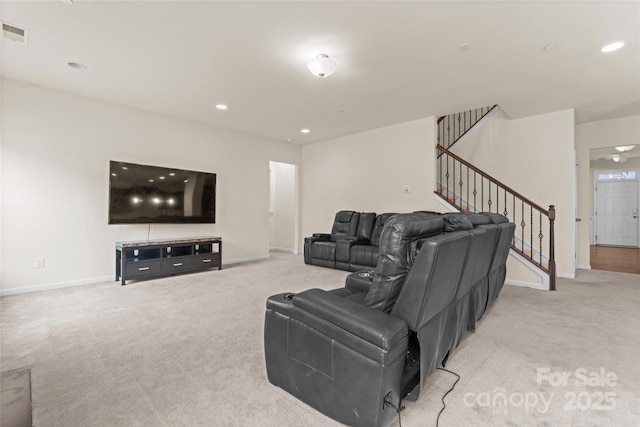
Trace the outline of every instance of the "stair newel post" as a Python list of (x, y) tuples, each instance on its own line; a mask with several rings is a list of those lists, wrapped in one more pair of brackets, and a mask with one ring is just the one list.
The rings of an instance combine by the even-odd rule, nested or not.
[(556, 216), (556, 211), (554, 205), (550, 205), (548, 218), (549, 218), (550, 235), (549, 242), (549, 268), (550, 286), (550, 290), (552, 291), (556, 290), (556, 273), (555, 250), (555, 246), (554, 239), (555, 241), (554, 230), (554, 224)]

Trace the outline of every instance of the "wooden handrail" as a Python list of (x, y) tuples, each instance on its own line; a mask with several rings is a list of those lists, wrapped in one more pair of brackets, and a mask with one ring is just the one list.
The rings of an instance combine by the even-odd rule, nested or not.
[(549, 218), (549, 210), (545, 209), (505, 184), (481, 170), (476, 167), (453, 153), (447, 149), (440, 145), (437, 145), (436, 148), (441, 151), (445, 153), (464, 165), (485, 178), (493, 182), (509, 192), (521, 200), (530, 205), (543, 214)]
[[(452, 114), (439, 117), (437, 124), (438, 128), (440, 123), (448, 117), (453, 116), (454, 125), (453, 126), (455, 135), (455, 120), (456, 114), (458, 122), (460, 121), (460, 115), (464, 113), (465, 121), (465, 128), (466, 126), (466, 115), (468, 111), (470, 123), (471, 121), (472, 114), (475, 110), (476, 114), (475, 122), (465, 129), (464, 132), (458, 134), (457, 138), (453, 141), (447, 144), (447, 148), (449, 148), (455, 144), (460, 140), (472, 129), (486, 116), (492, 111), (498, 107), (498, 103), (494, 105), (490, 107), (487, 107), (487, 111), (484, 111), (485, 107), (478, 108), (474, 110), (470, 110), (459, 113)], [(478, 119), (477, 112), (480, 111), (481, 113)], [(458, 132), (460, 132), (460, 122), (458, 128)], [(449, 126), (452, 119), (449, 119)], [(444, 137), (444, 128), (442, 137)], [(440, 133), (439, 138), (440, 140)]]
[[(540, 224), (540, 231), (538, 238), (540, 243), (539, 252), (539, 259), (534, 258), (533, 233), (533, 228), (530, 228), (530, 239), (528, 245), (531, 250), (529, 255), (524, 248), (525, 243), (524, 234), (525, 226), (524, 217), (521, 225), (523, 236), (521, 248), (516, 245), (516, 241), (512, 242), (512, 250), (521, 255), (549, 275), (549, 290), (556, 290), (555, 234), (554, 227), (556, 215), (555, 205), (550, 205), (548, 210), (537, 204), (520, 193), (456, 155), (443, 146), (438, 144), (436, 148), (440, 153), (438, 157), (445, 154), (453, 159), (453, 178), (455, 182), (456, 161), (460, 164), (460, 172), (462, 176), (462, 166), (467, 167), (467, 186), (469, 185), (469, 170), (486, 180), (489, 184), (489, 189), (492, 183), (505, 194), (505, 216), (506, 214), (506, 194), (509, 193), (513, 200), (514, 220), (516, 215), (515, 208), (515, 200), (519, 200), (522, 206), (527, 205), (531, 213), (530, 226), (533, 226), (533, 209), (539, 212)], [(447, 185), (439, 181), (440, 190), (433, 192), (461, 210), (465, 208), (462, 200), (462, 192), (460, 196), (460, 204), (457, 203), (455, 185), (452, 192), (448, 189), (449, 170), (447, 166)], [(549, 244), (547, 262), (543, 263), (542, 243), (543, 239), (542, 228), (542, 215), (547, 216), (549, 223), (549, 231), (548, 240)], [(475, 202), (476, 189), (474, 177), (474, 209), (476, 209)], [(491, 206), (491, 196), (489, 196), (489, 211)], [(453, 193), (453, 201), (447, 194)], [(462, 191), (463, 181), (460, 180), (460, 188)], [(468, 199), (466, 205), (468, 210), (470, 208)], [(469, 196), (469, 189), (467, 188), (467, 199)], [(445, 161), (449, 164), (449, 158)], [(522, 214), (524, 216), (524, 206)]]

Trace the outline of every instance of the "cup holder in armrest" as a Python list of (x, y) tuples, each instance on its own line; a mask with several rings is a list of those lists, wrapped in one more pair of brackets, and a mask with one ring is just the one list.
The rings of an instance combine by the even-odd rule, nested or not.
[(358, 274), (359, 277), (368, 278), (372, 276), (372, 272), (367, 271), (358, 273)]
[(288, 316), (290, 311), (293, 306), (293, 297), (297, 294), (288, 292), (275, 295), (268, 298), (266, 304), (268, 310), (273, 310)]

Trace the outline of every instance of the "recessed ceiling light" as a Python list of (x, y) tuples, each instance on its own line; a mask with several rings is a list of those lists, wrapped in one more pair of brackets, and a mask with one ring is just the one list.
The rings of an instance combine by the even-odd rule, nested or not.
[(68, 62), (68, 64), (67, 65), (72, 68), (79, 70), (86, 70), (87, 68), (88, 67), (84, 64), (75, 62)]
[(623, 42), (615, 42), (604, 46), (601, 50), (601, 52), (604, 53), (612, 52), (621, 48), (625, 45), (624, 44)]
[(304, 134), (309, 134), (310, 132), (310, 130), (306, 128), (303, 129), (302, 128), (300, 132)]
[(551, 43), (549, 44), (544, 46), (543, 49), (544, 51), (548, 51), (553, 50), (557, 48), (557, 44)]
[(287, 138), (287, 141), (290, 142), (295, 142), (295, 139), (293, 138)]
[(226, 110), (228, 109), (227, 105), (223, 104), (217, 104), (216, 107), (218, 110)]
[(74, 0), (59, 0), (65, 4), (69, 5), (73, 5), (74, 4)]
[(459, 45), (458, 44), (458, 49), (462, 52), (466, 52), (470, 50), (470, 45), (469, 47), (468, 43), (463, 43)]

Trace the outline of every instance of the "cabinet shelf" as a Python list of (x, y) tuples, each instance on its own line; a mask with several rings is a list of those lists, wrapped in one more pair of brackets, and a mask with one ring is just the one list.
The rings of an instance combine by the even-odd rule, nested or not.
[(139, 279), (183, 273), (201, 271), (206, 269), (215, 268), (221, 269), (222, 239), (218, 237), (196, 237), (194, 238), (147, 240), (120, 242), (116, 242), (116, 281), (120, 280), (122, 285), (126, 284), (127, 279)]

